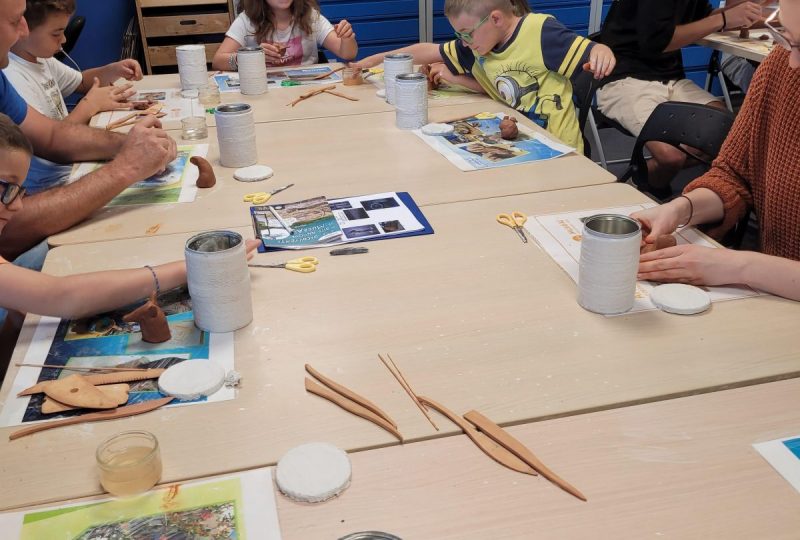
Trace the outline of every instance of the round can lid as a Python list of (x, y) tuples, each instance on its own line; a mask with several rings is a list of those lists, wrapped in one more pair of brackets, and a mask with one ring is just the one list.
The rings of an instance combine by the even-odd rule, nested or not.
[(341, 540), (402, 540), (398, 537), (389, 533), (378, 531), (363, 531), (350, 534), (338, 539)]

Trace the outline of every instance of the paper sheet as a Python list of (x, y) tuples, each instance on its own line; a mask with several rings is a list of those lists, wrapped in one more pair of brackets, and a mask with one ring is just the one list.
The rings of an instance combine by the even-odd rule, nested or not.
[[(283, 69), (268, 69), (267, 73), (268, 85), (269, 89), (286, 87), (291, 85), (283, 85), (283, 81), (292, 81), (300, 85), (312, 85), (338, 83), (342, 83), (342, 77), (340, 72), (334, 73), (326, 77), (315, 80), (311, 80), (315, 76), (331, 72), (333, 68), (329, 66), (317, 66), (311, 67), (294, 66)], [(235, 72), (227, 72), (214, 75), (214, 78), (221, 93), (236, 92), (240, 92), (239, 75)]]
[[(173, 338), (163, 344), (144, 343), (137, 325), (124, 323), (121, 316), (131, 311), (130, 307), (76, 321), (67, 321), (51, 317), (41, 317), (23, 363), (81, 367), (167, 367), (180, 361), (212, 361), (217, 363), (227, 372), (234, 369), (234, 348), (233, 333), (210, 333), (199, 330), (195, 326), (188, 293), (184, 288), (162, 294), (158, 301), (167, 316)], [(9, 396), (0, 411), (0, 426), (9, 426), (73, 416), (74, 412), (44, 415), (40, 412), (44, 394), (16, 397), (19, 392), (41, 381), (61, 378), (77, 373), (68, 369), (20, 367), (15, 377)], [(156, 380), (132, 382), (127, 405), (164, 397), (158, 392)], [(235, 398), (235, 389), (224, 387), (209, 397), (190, 402), (175, 402), (174, 406), (227, 400)]]
[(0, 528), (3, 539), (34, 540), (72, 540), (186, 538), (253, 540), (280, 540), (281, 536), (272, 478), (272, 469), (258, 469), (219, 478), (164, 486), (134, 498), (95, 500), (28, 511), (0, 514)]
[(519, 134), (516, 140), (508, 141), (501, 138), (499, 134), (499, 125), (505, 113), (479, 113), (473, 116), (451, 121), (447, 123), (454, 126), (454, 133), (446, 136), (432, 136), (424, 135), (421, 130), (413, 130), (415, 134), (456, 166), (463, 171), (470, 171), (501, 167), (556, 158), (574, 151), (574, 148), (561, 144), (550, 138), (533, 130), (522, 124), (518, 124)]
[[(181, 89), (150, 89), (148, 90), (140, 90), (137, 95), (132, 97), (130, 101), (144, 101), (148, 99), (163, 105), (162, 112), (167, 114), (159, 120), (163, 122), (170, 121), (179, 121), (185, 117), (204, 114), (202, 106), (198, 104), (197, 100), (181, 97)], [(102, 112), (94, 116), (91, 122), (92, 126), (104, 128), (110, 124), (127, 116), (134, 111), (126, 110)]]
[[(577, 284), (580, 256), (580, 244), (583, 225), (581, 218), (604, 213), (628, 215), (656, 204), (644, 204), (631, 206), (596, 209), (529, 217), (525, 227), (535, 240)], [(728, 286), (726, 287), (704, 287), (713, 302), (756, 296), (762, 294), (750, 288), (742, 286)], [(637, 282), (634, 307), (626, 313), (658, 309), (649, 299), (650, 292), (657, 285), (646, 281)], [(683, 228), (675, 234), (678, 244), (694, 244), (715, 247), (693, 228)]]
[[(136, 183), (126, 189), (109, 202), (107, 206), (122, 206), (156, 204), (167, 204), (193, 202), (197, 195), (198, 190), (196, 183), (199, 172), (197, 167), (188, 162), (192, 156), (205, 157), (208, 152), (208, 144), (178, 146), (178, 155), (168, 166), (166, 170), (161, 174)], [(103, 163), (93, 162), (84, 162), (75, 165), (69, 181), (72, 182), (102, 167)]]
[(776, 470), (782, 476), (800, 493), (800, 435), (794, 436), (761, 443), (756, 443), (752, 445)]

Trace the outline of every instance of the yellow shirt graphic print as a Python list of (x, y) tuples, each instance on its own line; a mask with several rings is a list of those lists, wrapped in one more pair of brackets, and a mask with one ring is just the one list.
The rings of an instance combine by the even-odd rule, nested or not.
[(549, 15), (528, 14), (520, 22), (508, 42), (495, 49), (485, 56), (476, 56), (474, 51), (457, 39), (440, 45), (441, 55), (452, 74), (472, 76), (492, 98), (517, 110), (580, 152), (584, 147), (572, 98), (572, 86), (570, 79), (580, 73), (594, 43), (569, 30)]

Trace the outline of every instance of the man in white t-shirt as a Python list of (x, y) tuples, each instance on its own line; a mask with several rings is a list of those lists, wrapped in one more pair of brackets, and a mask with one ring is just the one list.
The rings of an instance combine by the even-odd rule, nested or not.
[[(30, 32), (27, 37), (19, 40), (12, 48), (5, 74), (17, 91), (33, 109), (52, 119), (87, 124), (93, 115), (103, 111), (130, 107), (124, 102), (135, 93), (130, 84), (113, 87), (112, 82), (121, 77), (129, 79), (141, 79), (141, 68), (136, 60), (126, 60), (82, 72), (67, 66), (53, 58), (65, 41), (64, 30), (75, 7), (74, 0), (28, 0), (26, 11)], [(32, 161), (25, 183), (26, 191), (34, 193), (66, 182), (71, 171), (71, 165), (58, 164), (36, 156)], [(76, 92), (85, 93), (85, 97), (72, 112), (68, 111), (63, 98)]]
[(318, 49), (323, 47), (336, 56), (345, 60), (353, 60), (358, 51), (354, 33), (350, 24), (345, 19), (333, 25), (315, 9), (311, 8), (307, 15), (310, 25), (310, 33), (304, 32), (300, 23), (294, 19), (290, 10), (280, 11), (270, 7), (273, 11), (274, 29), (269, 35), (259, 38), (257, 25), (251, 20), (246, 11), (242, 11), (233, 22), (213, 59), (212, 68), (233, 71), (237, 69), (236, 52), (241, 47), (261, 47), (265, 53), (265, 59), (268, 66), (290, 66), (314, 64), (318, 62)]

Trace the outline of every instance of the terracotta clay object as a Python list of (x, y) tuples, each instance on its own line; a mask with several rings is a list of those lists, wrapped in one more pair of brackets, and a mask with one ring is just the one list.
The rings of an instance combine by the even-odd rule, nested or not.
[(390, 418), (388, 414), (383, 411), (376, 405), (364, 397), (359, 395), (354, 392), (317, 372), (311, 365), (305, 364), (306, 371), (316, 379), (332, 390), (368, 409), (384, 419), (397, 430), (397, 424)]
[(464, 415), (464, 418), (493, 440), (507, 449), (532, 467), (543, 476), (569, 493), (583, 501), (587, 501), (586, 497), (577, 489), (557, 475), (547, 467), (528, 449), (521, 443), (478, 411), (473, 410)]
[(517, 124), (517, 119), (512, 116), (505, 116), (499, 125), (501, 137), (507, 140), (513, 140), (517, 137), (519, 132)]
[(641, 253), (643, 254), (658, 250), (676, 246), (677, 242), (676, 238), (673, 235), (670, 234), (666, 235), (661, 235), (657, 238), (655, 243), (651, 244), (645, 244), (641, 249)]
[(128, 323), (135, 322), (139, 324), (142, 335), (142, 341), (149, 343), (162, 343), (171, 339), (171, 334), (167, 320), (164, 313), (157, 304), (156, 293), (154, 292), (144, 304), (133, 311), (123, 316), (123, 321)]
[(45, 394), (49, 397), (61, 403), (78, 408), (107, 409), (115, 408), (117, 405), (116, 401), (107, 396), (95, 386), (87, 382), (83, 376), (79, 375), (72, 375), (58, 380), (49, 385), (45, 389)]
[(145, 110), (149, 108), (154, 104), (154, 100), (143, 100), (139, 101), (134, 101), (130, 102), (132, 110)]
[(393, 435), (401, 442), (403, 442), (403, 437), (390, 423), (370, 410), (318, 384), (311, 379), (305, 377), (305, 389), (310, 392), (330, 401), (340, 407), (377, 425)]
[(418, 396), (418, 399), (424, 404), (436, 410), (461, 428), (468, 437), (487, 455), (502, 465), (510, 469), (526, 474), (537, 476), (537, 472), (530, 466), (508, 450), (497, 444), (487, 436), (479, 431), (473, 426), (444, 406), (430, 399), (423, 396)]
[(194, 165), (198, 167), (199, 172), (196, 184), (197, 188), (212, 188), (216, 183), (216, 177), (211, 164), (205, 159), (199, 156), (194, 156), (190, 158), (190, 162)]
[(13, 440), (38, 432), (58, 427), (77, 424), (121, 418), (140, 414), (154, 410), (168, 403), (175, 398), (169, 397), (157, 399), (104, 411), (87, 414), (50, 422), (45, 422), (13, 432), (9, 436), (9, 440)]
[[(83, 377), (89, 383), (96, 386), (113, 384), (125, 382), (131, 382), (158, 378), (165, 370), (165, 368), (156, 368), (143, 371), (136, 371), (89, 375)], [(42, 381), (24, 390), (17, 394), (18, 397), (44, 392), (47, 387), (57, 381)]]
[(762, 41), (767, 41), (771, 39), (769, 35), (767, 34), (762, 34), (757, 38)]
[(739, 33), (739, 37), (742, 39), (748, 39), (750, 36), (750, 32), (748, 28), (742, 28)]
[[(124, 383), (120, 384), (108, 385), (96, 387), (110, 399), (114, 401), (116, 405), (124, 405), (128, 400), (128, 396), (130, 385)], [(41, 410), (42, 414), (50, 414), (72, 410), (77, 408), (65, 404), (46, 396), (42, 405)]]
[(426, 76), (427, 80), (427, 88), (429, 92), (435, 90), (439, 87), (439, 83), (435, 82), (432, 76), (430, 64), (426, 64), (420, 67), (420, 72)]

